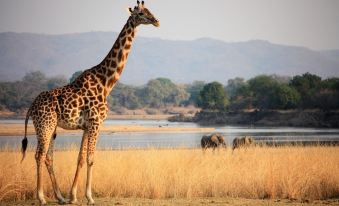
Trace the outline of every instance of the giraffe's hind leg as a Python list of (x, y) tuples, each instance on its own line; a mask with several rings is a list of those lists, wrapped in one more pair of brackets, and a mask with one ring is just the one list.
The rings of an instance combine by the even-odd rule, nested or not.
[(46, 203), (46, 201), (44, 197), (43, 188), (43, 164), (45, 163), (47, 154), (48, 146), (49, 141), (46, 135), (38, 135), (38, 139), (37, 148), (35, 156), (37, 167), (37, 195), (41, 205), (47, 204)]
[(50, 176), (55, 196), (58, 200), (59, 204), (65, 204), (66, 202), (61, 193), (55, 177), (53, 166), (53, 156), (54, 146), (54, 142), (56, 135), (56, 131), (54, 131), (52, 138), (51, 138), (47, 154), (45, 163)]
[(86, 196), (89, 205), (93, 205), (94, 203), (94, 201), (92, 197), (92, 191), (91, 187), (92, 183), (92, 174), (94, 162), (94, 154), (96, 147), (97, 138), (99, 134), (99, 129), (100, 125), (98, 124), (92, 123), (88, 129), (87, 131), (88, 133), (88, 140), (87, 159), (87, 173), (86, 192)]
[[(43, 120), (41, 121), (34, 121), (34, 125), (36, 129), (37, 135), (38, 140), (36, 153), (35, 156), (37, 167), (37, 195), (39, 200), (42, 205), (46, 204), (46, 201), (44, 197), (43, 188), (43, 166), (46, 161), (46, 159), (50, 142), (56, 126), (56, 122), (55, 124), (46, 124), (51, 122), (44, 122)], [(36, 125), (37, 122), (41, 125)]]

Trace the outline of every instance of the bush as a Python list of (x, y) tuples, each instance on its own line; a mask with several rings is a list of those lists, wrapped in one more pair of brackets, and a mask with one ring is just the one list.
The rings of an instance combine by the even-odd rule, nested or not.
[(200, 97), (201, 101), (200, 105), (203, 109), (220, 110), (224, 110), (228, 104), (228, 101), (226, 93), (223, 88), (223, 85), (218, 82), (213, 82), (204, 86), (200, 93)]

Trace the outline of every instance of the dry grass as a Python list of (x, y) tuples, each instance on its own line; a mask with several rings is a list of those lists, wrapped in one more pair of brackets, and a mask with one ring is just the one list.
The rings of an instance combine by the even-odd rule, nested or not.
[[(225, 197), (256, 198), (315, 200), (339, 197), (339, 147), (322, 147), (288, 147), (274, 148), (258, 147), (235, 151), (232, 155), (231, 150), (215, 152), (207, 151), (204, 155), (201, 150), (176, 149), (156, 150), (97, 151), (94, 172), (93, 192), (95, 197), (114, 197), (119, 198), (123, 197), (142, 198), (190, 198), (213, 197), (220, 198)], [(33, 151), (29, 151), (24, 162), (20, 164), (20, 152), (1, 151), (0, 156), (0, 201), (9, 200), (26, 200), (35, 198), (36, 171)], [(66, 197), (70, 189), (75, 170), (78, 150), (74, 149), (69, 151), (55, 151), (55, 171), (62, 191)], [(45, 194), (53, 198), (53, 193), (47, 172), (45, 169)], [(79, 197), (84, 197), (85, 181), (85, 169), (83, 169), (81, 181), (79, 187)]]

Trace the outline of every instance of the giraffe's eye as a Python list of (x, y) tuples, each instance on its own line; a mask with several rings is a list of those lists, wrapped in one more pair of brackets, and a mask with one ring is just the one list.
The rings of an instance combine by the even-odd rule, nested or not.
[(144, 14), (141, 12), (138, 14), (142, 16)]

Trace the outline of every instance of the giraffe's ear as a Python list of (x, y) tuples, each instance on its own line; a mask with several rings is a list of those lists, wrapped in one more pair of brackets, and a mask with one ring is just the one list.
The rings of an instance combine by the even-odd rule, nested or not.
[(128, 11), (130, 14), (134, 12), (133, 11), (131, 7), (130, 8), (129, 6)]

